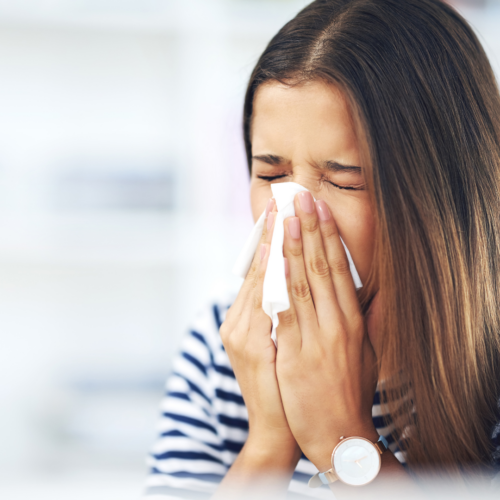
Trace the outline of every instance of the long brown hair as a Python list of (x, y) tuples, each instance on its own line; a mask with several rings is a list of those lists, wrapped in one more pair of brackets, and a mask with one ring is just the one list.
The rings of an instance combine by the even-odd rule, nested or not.
[[(379, 361), (384, 373), (396, 374), (386, 380), (385, 402), (392, 416), (393, 434), (405, 449), (407, 463), (415, 468), (432, 466), (463, 473), (491, 463), (491, 430), (498, 413), (497, 401), (500, 393), (500, 100), (495, 78), (484, 51), (469, 25), (453, 8), (438, 0), (315, 0), (279, 31), (262, 54), (251, 76), (244, 105), (244, 136), (248, 161), (251, 169), (251, 123), (254, 94), (262, 83), (273, 80), (292, 85), (320, 78), (341, 88), (349, 103), (366, 153), (367, 171), (377, 218), (376, 248), (371, 275), (359, 298), (365, 311), (378, 283), (383, 309), (383, 357)], [(401, 406), (401, 399), (410, 387), (412, 396)]]

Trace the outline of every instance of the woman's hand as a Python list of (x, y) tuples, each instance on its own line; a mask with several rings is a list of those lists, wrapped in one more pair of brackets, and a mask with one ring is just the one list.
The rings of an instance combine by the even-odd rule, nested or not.
[(371, 414), (377, 379), (376, 356), (367, 334), (346, 255), (333, 218), (324, 202), (315, 202), (309, 192), (303, 191), (295, 197), (295, 210), (298, 217), (288, 218), (285, 222), (284, 254), (287, 260), (287, 279), (291, 309), (279, 314), (277, 364), (279, 388), (289, 426), (301, 449), (321, 472), (331, 468), (331, 453), (341, 437), (360, 436), (375, 441), (379, 438)]
[(287, 423), (279, 391), (276, 374), (276, 349), (271, 337), (272, 321), (262, 309), (263, 282), (268, 258), (275, 212), (274, 201), (270, 200), (267, 208), (268, 216), (261, 241), (245, 281), (220, 330), (222, 340), (241, 390), (249, 415), (249, 435), (244, 451), (247, 455), (258, 456), (265, 461), (267, 453), (277, 467), (284, 467), (293, 471), (300, 455), (300, 451)]

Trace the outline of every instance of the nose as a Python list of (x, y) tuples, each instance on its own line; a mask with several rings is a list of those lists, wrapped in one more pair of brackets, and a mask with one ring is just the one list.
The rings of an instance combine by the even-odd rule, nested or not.
[(296, 183), (301, 185), (311, 192), (314, 198), (316, 198), (320, 188), (320, 180), (318, 176), (312, 175), (312, 173), (298, 168), (296, 170), (294, 167), (294, 171), (291, 180)]

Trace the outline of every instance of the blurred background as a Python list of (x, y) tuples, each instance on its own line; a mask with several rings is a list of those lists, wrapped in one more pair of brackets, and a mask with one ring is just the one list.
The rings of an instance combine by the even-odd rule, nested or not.
[[(272, 35), (308, 2), (299, 0), (0, 0), (0, 497), (10, 499), (138, 499), (146, 472), (145, 455), (154, 439), (159, 399), (180, 339), (198, 309), (213, 297), (239, 286), (229, 271), (252, 225), (248, 197), (248, 180), (240, 131), (241, 111), (246, 82), (255, 62)], [(453, 1), (480, 34), (495, 69), (500, 75), (500, 1)]]

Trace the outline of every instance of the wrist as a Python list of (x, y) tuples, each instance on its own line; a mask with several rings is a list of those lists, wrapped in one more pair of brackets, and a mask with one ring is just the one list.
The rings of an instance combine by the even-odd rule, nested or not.
[(355, 429), (351, 429), (347, 430), (342, 433), (333, 434), (322, 440), (322, 443), (308, 453), (306, 451), (306, 455), (311, 462), (315, 465), (320, 472), (324, 472), (328, 470), (332, 467), (332, 452), (341, 440), (341, 438), (354, 437), (362, 437), (374, 443), (379, 439), (379, 435), (374, 426)]
[(246, 463), (253, 469), (271, 470), (277, 473), (284, 473), (293, 472), (301, 456), (301, 451), (292, 435), (288, 436), (284, 436), (279, 433), (275, 433), (272, 435), (264, 435), (251, 432), (241, 452)]
[(213, 499), (244, 498), (285, 498), (287, 488), (301, 454), (300, 450), (296, 442), (278, 432), (269, 434), (258, 434), (254, 430), (249, 436), (238, 456), (221, 483)]

